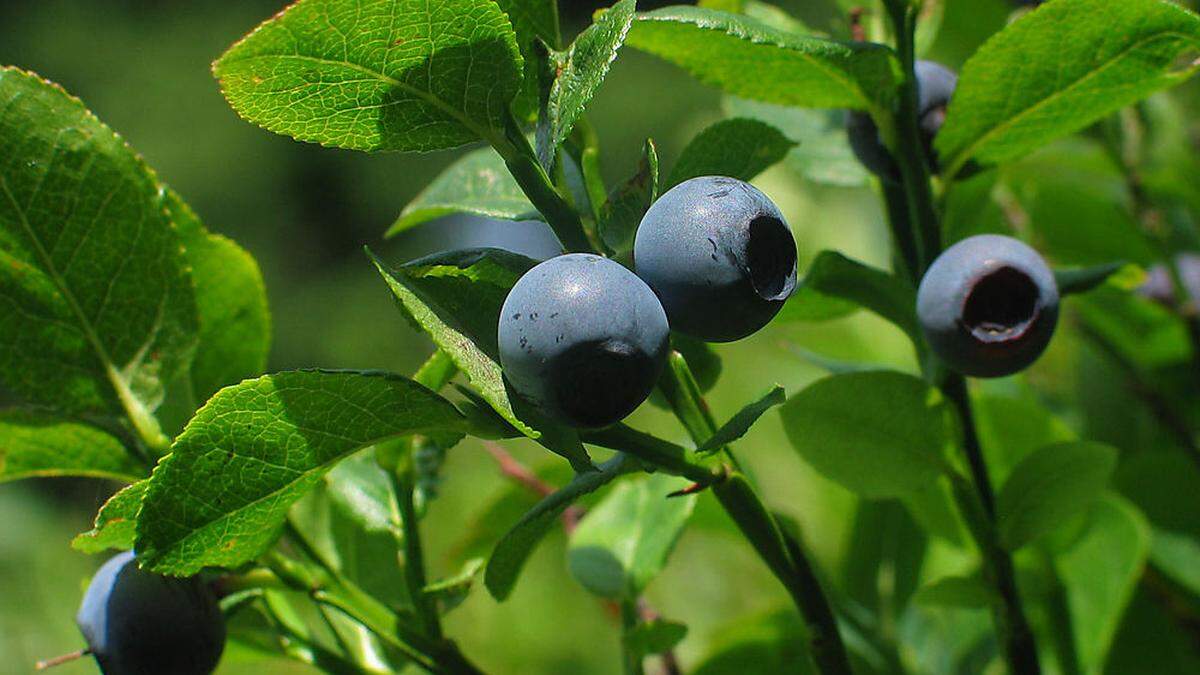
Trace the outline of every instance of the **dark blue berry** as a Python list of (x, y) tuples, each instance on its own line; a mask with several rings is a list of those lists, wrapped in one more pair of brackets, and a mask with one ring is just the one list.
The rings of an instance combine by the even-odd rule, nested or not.
[(977, 377), (995, 377), (1009, 375), (1028, 367), (1042, 354), (1054, 333), (1058, 314), (1059, 294), (1053, 273), (1039, 254), (1027, 245), (1013, 238), (996, 235), (979, 235), (957, 242), (935, 260), (920, 283), (917, 301), (918, 318), (928, 342), (941, 360), (959, 373)]
[(683, 182), (660, 197), (645, 214), (635, 237), (634, 256), (636, 272), (658, 295), (674, 330), (707, 341), (726, 342), (744, 338), (768, 324), (797, 286), (797, 253), (794, 238), (781, 212), (767, 196), (746, 182), (726, 177), (700, 177)]
[[(946, 109), (957, 85), (957, 75), (946, 67), (931, 61), (917, 61), (914, 65), (918, 94), (918, 120), (921, 132), (921, 139), (930, 168), (937, 173), (939, 167), (933, 142), (945, 121)], [(899, 171), (894, 160), (880, 137), (877, 126), (869, 114), (861, 111), (850, 111), (847, 116), (847, 129), (850, 146), (859, 161), (869, 170), (882, 178), (893, 181), (898, 181)]]
[(552, 419), (576, 428), (597, 428), (615, 423), (637, 408), (650, 394), (664, 366), (668, 350), (669, 328), (661, 303), (641, 279), (616, 262), (596, 255), (578, 253), (560, 256), (537, 265), (518, 280), (504, 302), (498, 328), (500, 360), (506, 380), (518, 394)]
[(225, 638), (224, 620), (215, 596), (200, 579), (166, 577), (139, 569), (132, 552), (125, 552), (110, 559), (97, 572), (87, 590), (77, 615), (77, 623), (104, 675), (207, 675), (215, 669), (223, 650)]

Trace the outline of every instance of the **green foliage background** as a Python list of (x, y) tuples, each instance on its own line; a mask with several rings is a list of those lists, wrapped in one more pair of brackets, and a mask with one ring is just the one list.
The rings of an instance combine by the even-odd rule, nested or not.
[[(360, 247), (366, 241), (387, 261), (402, 261), (444, 248), (510, 241), (538, 250), (538, 233), (526, 225), (434, 222), (414, 227), (385, 242), (380, 237), (406, 206), (459, 152), (418, 155), (361, 154), (300, 144), (241, 122), (221, 97), (208, 65), (247, 29), (279, 9), (279, 0), (196, 0), (188, 3), (43, 1), (0, 3), (0, 63), (21, 65), (61, 84), (128, 140), (216, 231), (231, 237), (255, 255), (264, 273), (274, 324), (274, 343), (266, 372), (302, 367), (373, 368), (411, 374), (432, 350), (429, 341), (406, 324)], [(100, 560), (66, 549), (66, 541), (85, 529), (114, 486), (84, 481), (47, 480), (5, 485), (0, 496), (0, 671), (21, 672), (36, 659), (74, 649), (80, 642), (72, 620), (81, 585)], [(478, 591), (446, 618), (446, 630), (490, 672), (599, 673), (617, 672), (619, 628), (594, 597), (569, 576), (564, 536), (557, 532), (535, 554), (510, 600), (502, 605)], [(690, 631), (677, 652), (688, 664), (735, 635), (723, 629), (733, 620), (788, 607), (782, 590), (710, 500), (699, 500), (693, 527), (687, 530), (666, 571), (645, 593), (666, 618), (686, 619)], [(673, 67), (632, 49), (624, 49), (588, 111), (605, 146), (604, 173), (612, 185), (633, 173), (649, 136), (669, 167), (694, 135), (723, 116), (721, 95)], [(798, 343), (827, 357), (913, 370), (911, 347), (897, 328), (872, 314), (862, 312), (827, 323), (778, 323), (752, 340), (719, 348), (728, 377), (708, 397), (721, 421), (776, 381), (793, 393), (825, 373), (791, 347)], [(815, 473), (791, 448), (778, 414), (767, 414), (738, 445), (768, 503), (799, 522), (821, 568), (839, 571), (838, 582), (852, 584), (854, 572), (840, 564), (849, 553), (858, 499)], [(771, 169), (755, 182), (782, 207), (800, 242), (802, 271), (821, 249), (834, 249), (878, 267), (887, 267), (887, 232), (877, 200), (868, 189), (813, 184), (792, 169), (812, 160), (799, 155)], [(424, 527), (433, 578), (454, 574), (450, 558), (467, 545), (465, 529), (509, 487), (477, 440), (468, 440), (451, 452)], [(1170, 672), (1181, 666), (1200, 668), (1200, 653), (1172, 628), (1154, 599), (1139, 592), (1117, 634), (1111, 673)], [(927, 54), (955, 67), (1006, 20), (1009, 7), (1000, 0), (949, 0), (942, 29)], [(1028, 375), (1045, 401), (1057, 406), (1087, 385), (1076, 380), (1079, 344), (1063, 338)], [(778, 2), (818, 30), (845, 31), (842, 2)], [(220, 673), (293, 672), (301, 667), (279, 660), (265, 665), (231, 647)], [(664, 411), (645, 405), (630, 423), (682, 443), (685, 435)], [(527, 442), (512, 444), (518, 457), (537, 467), (561, 465), (562, 461)], [(571, 36), (585, 25), (591, 8), (563, 1)], [(987, 613), (974, 609), (940, 617), (950, 632), (959, 620), (977, 625)], [(1081, 263), (1105, 262), (1120, 245), (1102, 241)], [(1200, 85), (1194, 81), (1173, 94), (1199, 111)], [(974, 212), (946, 227), (979, 228), (985, 215)], [(74, 664), (60, 672), (90, 672), (91, 664)], [(1087, 167), (1086, 150), (1065, 155)], [(1014, 427), (1029, 419), (1013, 413)]]

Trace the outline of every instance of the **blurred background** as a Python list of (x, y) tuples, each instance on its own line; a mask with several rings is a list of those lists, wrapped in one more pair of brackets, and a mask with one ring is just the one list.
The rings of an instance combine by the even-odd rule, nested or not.
[[(274, 342), (268, 371), (301, 367), (378, 368), (409, 374), (433, 351), (430, 343), (404, 322), (389, 292), (361, 251), (366, 243), (394, 264), (445, 248), (501, 244), (538, 257), (553, 253), (552, 236), (538, 223), (493, 223), (460, 219), (434, 222), (385, 241), (381, 235), (414, 196), (464, 150), (420, 155), (369, 155), (300, 144), (241, 122), (222, 99), (208, 65), (248, 30), (280, 9), (281, 0), (6, 0), (0, 3), (0, 64), (21, 66), (65, 86), (119, 133), (193, 206), (211, 230), (233, 237), (257, 258), (265, 278), (274, 320)], [(0, 485), (0, 673), (29, 673), (35, 660), (81, 647), (73, 617), (84, 582), (102, 561), (70, 550), (70, 537), (89, 528), (94, 512), (116, 486), (90, 481), (45, 480)], [(618, 627), (608, 612), (567, 574), (561, 532), (540, 547), (509, 601), (499, 605), (485, 592), (476, 592), (447, 618), (447, 630), (488, 672), (601, 674), (619, 671)], [(668, 618), (686, 622), (691, 632), (678, 651), (685, 665), (696, 661), (736, 619), (788, 606), (785, 594), (706, 497), (665, 572), (649, 589), (648, 598)], [(668, 65), (629, 49), (622, 52), (589, 112), (602, 140), (606, 175), (611, 184), (632, 173), (645, 138), (654, 138), (667, 167), (693, 134), (722, 116), (721, 96)], [(794, 351), (796, 343), (823, 355), (911, 370), (915, 367), (907, 342), (889, 323), (861, 313), (828, 323), (776, 325), (744, 342), (717, 347), (727, 375), (709, 399), (721, 421), (777, 381), (793, 393), (823, 373)], [(771, 506), (796, 518), (823, 569), (834, 570), (845, 551), (856, 500), (806, 467), (788, 445), (777, 416), (767, 415), (739, 445)], [(755, 182), (781, 206), (796, 233), (803, 265), (822, 249), (833, 248), (877, 266), (888, 266), (887, 235), (876, 196), (868, 187), (830, 187), (809, 182), (783, 164)], [(439, 499), (432, 503), (425, 523), (433, 578), (454, 572), (448, 561), (471, 518), (485, 510), (506, 487), (492, 458), (469, 441), (450, 452)], [(955, 67), (1007, 20), (1012, 6), (998, 0), (951, 1), (929, 54)], [(777, 2), (818, 30), (844, 33), (847, 19), (837, 0)], [(665, 413), (647, 404), (631, 423), (680, 442), (686, 439)], [(219, 673), (305, 672), (289, 662), (227, 659)], [(582, 29), (600, 2), (561, 0), (566, 36)], [(562, 462), (544, 451), (511, 442), (511, 452), (534, 467)], [(1060, 358), (1052, 351), (1032, 376), (1062, 388)], [(61, 667), (62, 674), (96, 672), (90, 660)], [(639, 9), (668, 4), (641, 0)]]

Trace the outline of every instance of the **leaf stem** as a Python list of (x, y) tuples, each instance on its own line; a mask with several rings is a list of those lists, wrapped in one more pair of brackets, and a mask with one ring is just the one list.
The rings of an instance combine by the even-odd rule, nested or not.
[(994, 617), (1010, 672), (1014, 675), (1035, 675), (1041, 672), (1035, 639), (1025, 615), (1017, 586), (1011, 555), (1000, 545), (995, 525), (995, 501), (974, 422), (973, 414), (964, 378), (960, 375), (951, 374), (946, 379), (942, 389), (958, 410), (963, 425), (964, 449), (973, 476), (970, 483), (956, 472), (950, 473), (954, 496), (980, 552), (986, 575), (997, 590), (1001, 601), (995, 608)]
[(510, 113), (509, 118), (509, 131), (503, 139), (492, 139), (493, 146), (503, 159), (509, 171), (533, 204), (545, 218), (567, 252), (591, 252), (596, 250), (587, 238), (580, 216), (555, 188), (549, 176), (538, 161), (534, 150)]

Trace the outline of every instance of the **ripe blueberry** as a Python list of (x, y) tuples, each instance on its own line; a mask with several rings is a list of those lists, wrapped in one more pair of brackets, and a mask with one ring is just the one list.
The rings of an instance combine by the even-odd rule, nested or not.
[(77, 615), (77, 623), (104, 675), (207, 675), (214, 670), (222, 654), (225, 638), (224, 620), (215, 596), (199, 578), (182, 579), (162, 576), (139, 569), (132, 552), (125, 552), (112, 558), (102, 566), (91, 581)]
[[(929, 165), (936, 172), (939, 167), (933, 141), (945, 120), (947, 106), (957, 85), (957, 75), (949, 69), (935, 62), (922, 60), (915, 63), (914, 68), (917, 81), (918, 99), (918, 120), (921, 132), (921, 138)], [(861, 111), (850, 111), (847, 116), (847, 130), (851, 149), (862, 164), (869, 170), (882, 178), (897, 182), (899, 171), (891, 155), (879, 136), (878, 128), (869, 114)]]
[(504, 374), (515, 391), (549, 417), (572, 427), (596, 428), (615, 423), (629, 414), (647, 398), (662, 371), (668, 351), (669, 327), (662, 306), (649, 287), (633, 273), (614, 261), (595, 255), (578, 253), (560, 256), (536, 265), (518, 280), (504, 302), (498, 328), (499, 355)]
[(1059, 295), (1054, 275), (1039, 254), (1027, 245), (1013, 238), (996, 235), (979, 235), (957, 242), (934, 261), (920, 283), (917, 300), (917, 314), (924, 333), (935, 353), (954, 370), (970, 376), (993, 377), (1008, 375), (1026, 368), (1040, 356), (1052, 337), (1057, 322)]
[(797, 249), (789, 227), (775, 204), (756, 188), (742, 181), (724, 177), (699, 177), (684, 182), (662, 195), (645, 214), (637, 231), (634, 248), (635, 271), (658, 295), (674, 330), (711, 342), (726, 342), (746, 337), (768, 324), (797, 286)]
[[(1181, 253), (1175, 257), (1175, 264), (1187, 299), (1183, 304), (1185, 310), (1192, 311), (1200, 310), (1200, 255), (1193, 253)], [(1138, 289), (1139, 294), (1169, 307), (1175, 307), (1178, 303), (1172, 276), (1164, 264), (1157, 264), (1149, 269), (1147, 278)]]

